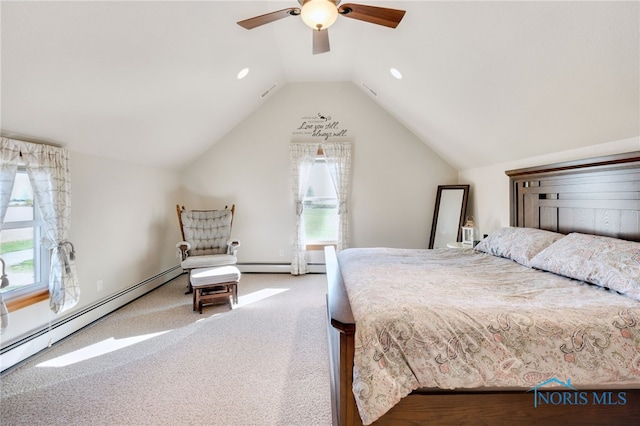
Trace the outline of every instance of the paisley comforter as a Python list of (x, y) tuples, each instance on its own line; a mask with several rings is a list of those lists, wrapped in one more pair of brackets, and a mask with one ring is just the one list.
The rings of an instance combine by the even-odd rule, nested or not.
[(470, 250), (443, 249), (427, 250), (369, 248), (344, 250), (337, 256), (356, 324), (353, 391), (364, 424), (371, 424), (411, 391), (420, 388), (455, 389), (485, 387), (521, 388), (525, 391), (551, 378), (571, 381), (572, 386), (617, 385), (638, 385), (640, 381), (640, 302), (605, 289), (550, 273), (522, 266), (510, 260)]

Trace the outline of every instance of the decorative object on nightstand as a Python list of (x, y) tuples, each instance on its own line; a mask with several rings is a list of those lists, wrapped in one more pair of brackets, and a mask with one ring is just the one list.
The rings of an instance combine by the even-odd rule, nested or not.
[(469, 246), (473, 247), (474, 243), (475, 229), (475, 221), (473, 216), (468, 216), (465, 223), (462, 227), (462, 243)]

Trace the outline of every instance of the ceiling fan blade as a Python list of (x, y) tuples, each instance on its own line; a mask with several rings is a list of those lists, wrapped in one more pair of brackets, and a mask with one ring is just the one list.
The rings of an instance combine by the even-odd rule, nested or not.
[(281, 10), (272, 12), (237, 22), (237, 24), (241, 26), (246, 29), (252, 29), (265, 24), (287, 17), (293, 15), (300, 15), (300, 8), (289, 8)]
[(330, 46), (329, 42), (328, 29), (322, 30), (312, 30), (313, 34), (313, 55), (318, 54), (325, 53), (330, 51)]
[(396, 28), (402, 19), (405, 13), (404, 10), (393, 9), (380, 7), (356, 4), (345, 4), (339, 7), (339, 13), (346, 17), (385, 26), (392, 28)]

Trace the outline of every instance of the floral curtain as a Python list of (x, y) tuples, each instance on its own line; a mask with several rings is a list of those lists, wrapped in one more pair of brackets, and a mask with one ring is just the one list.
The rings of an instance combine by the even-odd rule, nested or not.
[(349, 142), (327, 142), (322, 144), (322, 148), (325, 156), (337, 196), (339, 205), (338, 212), (338, 238), (336, 251), (340, 251), (348, 247), (349, 235), (348, 205), (351, 179), (351, 172), (352, 144)]
[[(23, 163), (26, 168), (44, 224), (45, 235), (41, 243), (51, 251), (51, 255), (49, 279), (50, 309), (55, 313), (60, 313), (72, 307), (79, 302), (80, 290), (75, 269), (75, 252), (73, 244), (68, 241), (68, 233), (70, 225), (70, 207), (71, 203), (70, 184), (70, 166), (68, 153), (66, 149), (47, 145), (16, 141), (11, 141), (17, 147)], [(3, 138), (3, 149), (5, 143)]]
[(315, 143), (301, 142), (292, 142), (289, 149), (290, 153), (290, 164), (292, 184), (292, 194), (295, 200), (296, 212), (296, 221), (293, 246), (293, 253), (291, 267), (291, 274), (296, 275), (302, 275), (308, 273), (308, 266), (306, 260), (306, 251), (304, 222), (302, 216), (304, 207), (303, 202), (308, 186), (310, 173), (316, 158), (319, 144)]

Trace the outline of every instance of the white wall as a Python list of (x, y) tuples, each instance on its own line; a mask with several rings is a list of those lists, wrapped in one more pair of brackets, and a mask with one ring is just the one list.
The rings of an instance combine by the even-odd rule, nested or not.
[[(174, 205), (180, 201), (176, 190), (178, 176), (176, 172), (149, 168), (78, 153), (71, 152), (72, 217), (69, 238), (74, 245), (77, 253), (76, 265), (81, 291), (80, 303), (72, 309), (59, 315), (52, 314), (48, 306), (48, 300), (10, 313), (8, 329), (2, 337), (3, 346), (62, 317), (70, 315), (107, 297), (154, 276), (175, 266), (179, 263), (175, 255), (175, 244), (179, 239), (179, 229)], [(97, 292), (97, 280), (103, 280), (103, 291)]]
[(487, 234), (510, 224), (509, 207), (509, 179), (505, 171), (547, 164), (640, 150), (640, 137), (626, 139), (589, 146), (579, 149), (566, 151), (540, 156), (531, 157), (516, 161), (497, 164), (492, 166), (466, 170), (459, 172), (459, 183), (464, 184), (471, 184), (470, 209), (475, 218), (480, 235)]
[[(263, 105), (204, 154), (183, 173), (183, 185), (188, 208), (217, 208), (236, 203), (233, 237), (242, 241), (238, 263), (288, 263), (291, 259), (295, 209), (290, 191), (289, 156), (288, 147), (291, 140), (302, 140), (294, 134), (304, 116), (330, 115), (348, 133), (341, 139), (353, 142), (353, 164), (350, 212), (351, 224), (351, 246), (386, 246), (426, 248), (428, 244), (437, 184), (456, 184), (457, 172), (378, 105), (356, 85), (348, 83), (289, 83), (265, 100)], [(278, 256), (282, 248), (284, 256)]]

